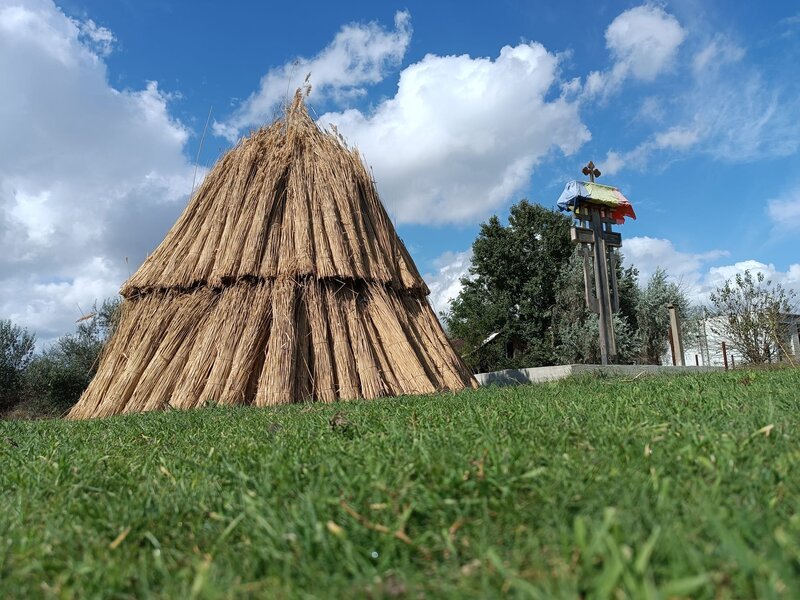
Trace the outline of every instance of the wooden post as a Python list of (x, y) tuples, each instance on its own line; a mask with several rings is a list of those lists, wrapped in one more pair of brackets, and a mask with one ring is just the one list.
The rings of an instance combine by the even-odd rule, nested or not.
[(722, 346), (723, 362), (725, 370), (729, 369), (728, 368), (728, 358), (727, 353), (726, 342), (723, 341), (721, 345)]
[(669, 343), (672, 366), (676, 366), (676, 358), (675, 347), (672, 328), (670, 327), (668, 331), (668, 339)]
[(671, 338), (673, 342), (673, 364), (680, 366), (685, 366), (684, 350), (681, 336), (679, 319), (676, 308), (672, 303), (666, 306), (669, 310)]
[(611, 321), (612, 317), (609, 288), (608, 267), (606, 257), (606, 248), (604, 239), (601, 212), (599, 208), (592, 206), (590, 210), (591, 218), (590, 224), (594, 237), (594, 271), (599, 313), (599, 330), (601, 357), (602, 364), (606, 366), (610, 362), (614, 362), (616, 358), (612, 334), (609, 329), (614, 326)]
[(696, 366), (700, 366), (699, 359), (699, 357), (696, 353), (695, 356), (695, 360)]

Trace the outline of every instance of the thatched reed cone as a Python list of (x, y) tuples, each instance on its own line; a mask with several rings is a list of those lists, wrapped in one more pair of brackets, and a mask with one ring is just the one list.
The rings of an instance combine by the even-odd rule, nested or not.
[(68, 416), (86, 418), (166, 408), (193, 408), (207, 403), (263, 406), (312, 400), (330, 403), (335, 400), (424, 393), (477, 386), (474, 378), (450, 345), (426, 299), (429, 291), (396, 233), (357, 151), (347, 147), (337, 135), (321, 131), (309, 116), (299, 91), (283, 118), (242, 140), (216, 164), (162, 243), (124, 285), (121, 321), (102, 357), (97, 375)]

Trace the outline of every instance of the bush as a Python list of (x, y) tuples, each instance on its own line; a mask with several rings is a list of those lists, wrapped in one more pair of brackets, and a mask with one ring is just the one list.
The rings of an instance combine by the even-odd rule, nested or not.
[(6, 411), (19, 402), (24, 372), (33, 357), (35, 342), (35, 336), (25, 329), (15, 325), (9, 320), (0, 320), (0, 412)]
[(77, 401), (96, 373), (100, 355), (108, 338), (115, 328), (118, 321), (120, 302), (116, 300), (106, 300), (98, 310), (96, 307), (91, 317), (79, 323), (75, 333), (62, 336), (56, 343), (33, 358), (24, 373), (24, 391), (25, 401), (24, 412), (26, 416), (60, 416), (70, 409)]
[(789, 335), (787, 316), (795, 310), (795, 295), (793, 291), (784, 289), (780, 284), (774, 284), (758, 271), (754, 277), (750, 270), (745, 270), (716, 289), (710, 296), (712, 307), (712, 314), (717, 318), (711, 325), (712, 332), (730, 340), (730, 346), (740, 352), (746, 361), (752, 364), (760, 364), (771, 363), (781, 357), (789, 354), (785, 341)]

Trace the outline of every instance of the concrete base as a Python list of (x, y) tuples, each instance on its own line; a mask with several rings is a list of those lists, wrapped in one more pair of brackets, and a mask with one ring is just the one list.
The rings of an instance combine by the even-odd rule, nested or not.
[(553, 381), (562, 379), (575, 375), (591, 373), (600, 373), (612, 376), (636, 376), (642, 373), (649, 374), (664, 374), (695, 373), (724, 370), (722, 367), (698, 366), (630, 365), (612, 365), (572, 364), (555, 366), (519, 369), (509, 369), (501, 371), (478, 374), (474, 375), (481, 386), (495, 385), (499, 386)]

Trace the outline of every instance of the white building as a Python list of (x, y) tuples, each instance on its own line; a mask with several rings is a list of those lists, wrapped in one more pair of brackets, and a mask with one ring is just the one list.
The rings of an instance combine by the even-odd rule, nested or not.
[[(741, 364), (745, 362), (741, 354), (732, 344), (731, 340), (724, 336), (714, 333), (714, 328), (718, 331), (724, 330), (722, 317), (708, 317), (700, 321), (699, 335), (695, 344), (685, 344), (685, 365), (724, 366), (724, 361), (722, 345), (725, 342), (729, 366)], [(789, 330), (787, 338), (782, 343), (783, 349), (794, 361), (800, 361), (800, 314), (786, 314), (786, 321)], [(667, 358), (671, 362), (671, 355)]]

